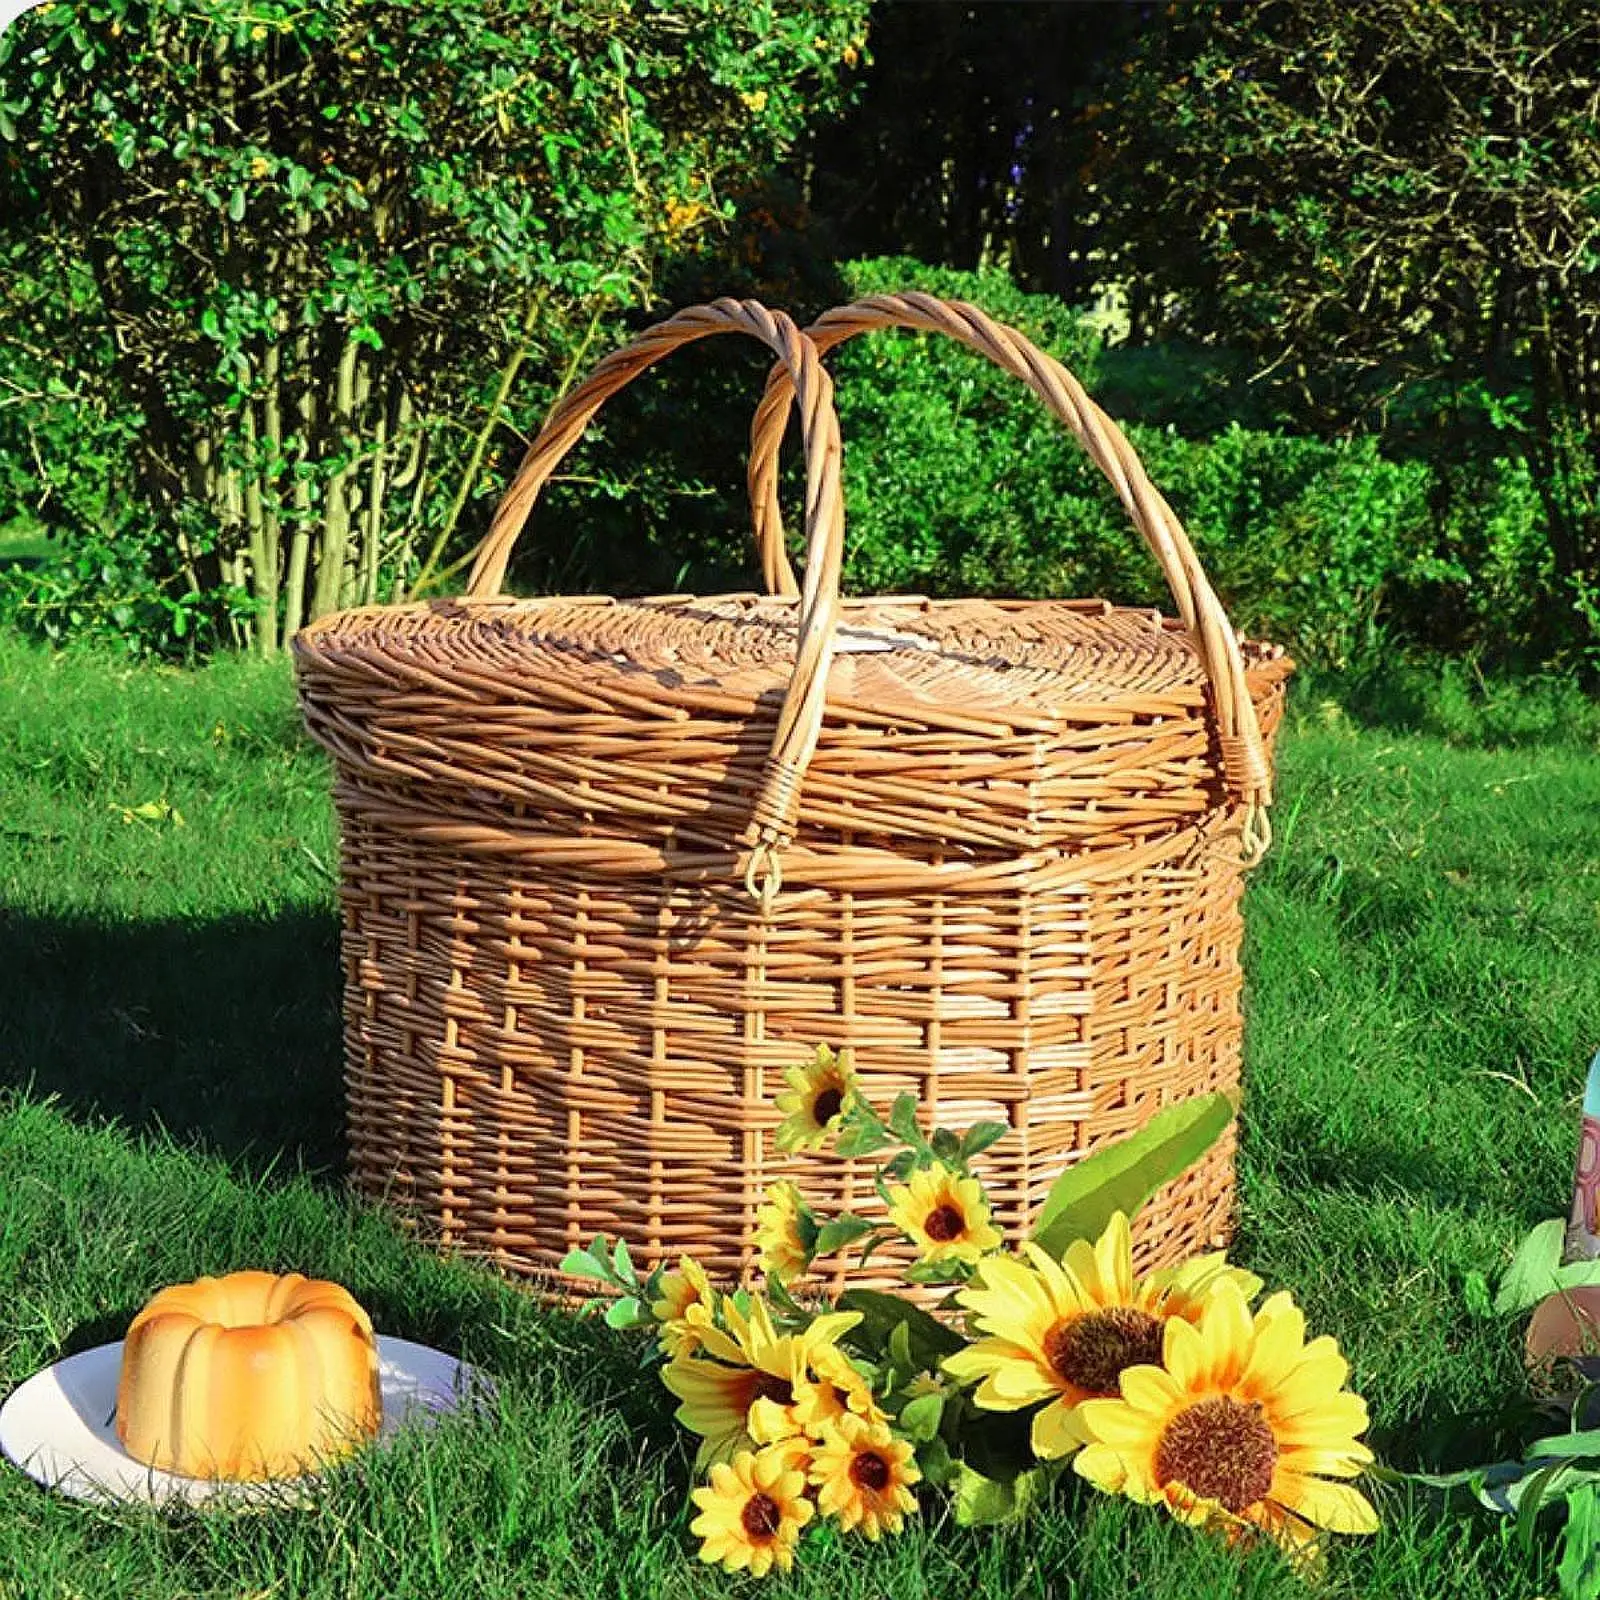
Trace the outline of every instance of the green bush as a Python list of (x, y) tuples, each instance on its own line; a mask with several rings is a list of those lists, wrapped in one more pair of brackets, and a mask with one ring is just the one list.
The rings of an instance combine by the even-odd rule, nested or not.
[[(1486, 460), (1448, 502), (1439, 474), (1425, 461), (1389, 459), (1373, 436), (1326, 440), (1231, 422), (1207, 437), (1195, 437), (1173, 420), (1175, 386), (1153, 350), (1103, 384), (1119, 353), (1103, 350), (1083, 319), (1048, 297), (1021, 293), (1001, 273), (967, 274), (880, 259), (844, 268), (852, 293), (912, 287), (976, 303), (1063, 361), (1093, 393), (1109, 387), (1127, 407), (1119, 419), (1154, 481), (1177, 511), (1238, 627), (1283, 643), (1306, 660), (1346, 664), (1398, 638), (1458, 649), (1506, 645), (1532, 628), (1518, 585), (1544, 548), (1537, 506), (1520, 463)], [(845, 446), (849, 587), (861, 591), (1087, 596), (1172, 608), (1155, 564), (1089, 457), (1018, 381), (951, 341), (910, 334), (874, 334), (847, 344), (833, 361)], [(1453, 638), (1437, 637), (1438, 615), (1455, 615)], [(1179, 351), (1177, 372), (1195, 373), (1193, 352)], [(1214, 412), (1218, 401), (1208, 387), (1201, 409)], [(1164, 425), (1150, 427), (1142, 416), (1146, 404)]]
[[(626, 313), (656, 302), (658, 272), (720, 236), (731, 208), (726, 196), (769, 168), (805, 124), (843, 96), (864, 35), (868, 0), (415, 0), (333, 0), (302, 7), (275, 0), (102, 0), (32, 9), (0, 35), (0, 268), (9, 300), (0, 323), (0, 371), (36, 370), (39, 394), (5, 392), (39, 439), (56, 393), (106, 395), (128, 459), (119, 478), (142, 511), (138, 533), (156, 589), (217, 618), (216, 636), (272, 654), (301, 623), (345, 606), (433, 588), (487, 525), (485, 466), (499, 442), (533, 427), (565, 383), (614, 338)], [(100, 527), (79, 517), (71, 559), (48, 569), (53, 591), (15, 600), (20, 615), (76, 626), (99, 613)], [(48, 444), (64, 453), (10, 490), (39, 504), (51, 472), (83, 473), (97, 448), (67, 429)]]

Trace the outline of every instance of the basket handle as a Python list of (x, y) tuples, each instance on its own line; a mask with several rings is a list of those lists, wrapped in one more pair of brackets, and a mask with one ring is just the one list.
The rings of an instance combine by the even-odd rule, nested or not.
[[(1181, 617), (1200, 656), (1212, 688), (1225, 781), (1246, 808), (1240, 854), (1247, 865), (1259, 860), (1270, 844), (1271, 772), (1235, 633), (1177, 516), (1152, 484), (1127, 438), (1058, 361), (1041, 351), (1017, 331), (994, 321), (972, 304), (911, 292), (870, 296), (827, 312), (805, 330), (821, 353), (860, 333), (893, 326), (948, 334), (1026, 382), (1080, 442), (1108, 480), (1161, 567)], [(752, 425), (748, 479), (757, 546), (769, 591), (790, 596), (798, 590), (786, 551), (778, 499), (778, 458), (793, 391), (782, 368), (774, 368)], [(814, 580), (812, 545), (808, 542), (806, 577), (808, 591)], [(839, 574), (827, 575), (836, 590)]]
[(607, 398), (677, 347), (716, 334), (741, 331), (766, 343), (779, 357), (776, 370), (784, 374), (784, 419), (793, 396), (799, 396), (807, 469), (805, 511), (808, 580), (800, 608), (796, 662), (746, 828), (739, 842), (752, 847), (745, 880), (752, 894), (768, 905), (781, 883), (777, 853), (792, 836), (801, 780), (819, 738), (839, 610), (839, 575), (842, 562), (844, 517), (840, 480), (841, 446), (832, 385), (815, 346), (783, 312), (770, 310), (755, 301), (725, 298), (677, 313), (610, 355), (556, 407), (529, 447), (476, 554), (466, 593), (473, 599), (499, 594), (510, 554), (540, 491)]

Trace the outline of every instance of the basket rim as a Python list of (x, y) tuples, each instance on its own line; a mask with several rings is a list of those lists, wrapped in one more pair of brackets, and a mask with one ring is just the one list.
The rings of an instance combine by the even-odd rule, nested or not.
[[(537, 699), (539, 686), (613, 684), (687, 713), (750, 714), (788, 680), (797, 598), (734, 590), (723, 594), (585, 595), (454, 597), (341, 610), (307, 625), (291, 643), (302, 673), (330, 669), (393, 682), (396, 677), (481, 700), (496, 680), (507, 700)], [(1028, 692), (979, 694), (966, 709), (911, 695), (919, 721), (974, 731), (1042, 732), (1105, 721), (1142, 720), (1207, 704), (1206, 668), (1183, 622), (1152, 607), (1118, 605), (1102, 599), (931, 598), (923, 595), (858, 596), (842, 600), (841, 628), (860, 635), (859, 652), (847, 640), (829, 677), (829, 714), (868, 718), (893, 714), (903, 697), (850, 687), (851, 657), (860, 654), (907, 661), (937, 659), (959, 677), (961, 660), (926, 626), (962, 614), (989, 622), (995, 642), (1007, 643), (1008, 623), (1016, 619), (1018, 655), (973, 662), (974, 673)], [(681, 661), (675, 653), (629, 649), (658, 618), (706, 629), (754, 624), (774, 648), (735, 660)], [(1022, 624), (1063, 617), (1090, 631), (1098, 621), (1138, 638), (1137, 674), (1130, 669), (1126, 645), (1098, 650), (1091, 634), (1058, 642), (1055, 656), (1036, 659), (1041, 641), (1020, 631)], [(1270, 693), (1296, 665), (1284, 647), (1267, 640), (1238, 639), (1252, 695)], [(1081, 687), (1090, 678), (1104, 683), (1103, 693), (1088, 693)], [(873, 631), (872, 623), (905, 630), (900, 637)], [(634, 618), (644, 625), (632, 639), (624, 631)], [(1149, 669), (1154, 661), (1163, 669), (1155, 682)], [(548, 618), (548, 631), (527, 626)], [(594, 617), (594, 629), (573, 625)]]

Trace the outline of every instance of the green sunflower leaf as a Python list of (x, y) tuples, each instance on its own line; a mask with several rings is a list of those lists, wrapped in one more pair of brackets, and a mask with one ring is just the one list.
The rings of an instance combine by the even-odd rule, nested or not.
[(908, 1377), (917, 1370), (917, 1364), (911, 1350), (909, 1330), (906, 1322), (900, 1322), (893, 1327), (890, 1333), (887, 1346), (887, 1353), (892, 1367)]
[(1076, 1239), (1096, 1239), (1118, 1210), (1132, 1218), (1157, 1190), (1189, 1169), (1210, 1149), (1231, 1121), (1235, 1110), (1228, 1095), (1215, 1093), (1185, 1100), (1156, 1114), (1140, 1131), (1104, 1147), (1070, 1167), (1055, 1181), (1035, 1224), (1033, 1239), (1058, 1259)]
[(970, 1281), (971, 1269), (966, 1263), (958, 1261), (936, 1261), (932, 1262), (917, 1262), (903, 1269), (902, 1275), (908, 1283), (937, 1285), (941, 1284), (964, 1285)]
[(615, 1247), (613, 1258), (615, 1272), (621, 1280), (631, 1285), (637, 1282), (637, 1277), (625, 1239), (619, 1238)]
[(873, 1355), (888, 1350), (890, 1338), (896, 1326), (905, 1325), (912, 1361), (919, 1370), (936, 1370), (941, 1359), (965, 1347), (966, 1341), (956, 1331), (927, 1312), (894, 1294), (864, 1289), (851, 1289), (842, 1294), (838, 1301), (839, 1309), (860, 1312), (862, 1321), (845, 1336), (852, 1343), (863, 1347)]
[(958, 1465), (951, 1456), (948, 1446), (942, 1437), (935, 1437), (917, 1448), (916, 1457), (925, 1479), (933, 1487), (946, 1487), (958, 1472)]
[(559, 1266), (559, 1271), (570, 1276), (609, 1281), (605, 1268), (588, 1251), (574, 1248), (564, 1256)]
[(917, 1153), (911, 1150), (903, 1150), (884, 1165), (883, 1172), (885, 1176), (903, 1184), (909, 1177), (916, 1163)]
[(846, 1213), (821, 1226), (817, 1231), (813, 1255), (818, 1256), (829, 1255), (875, 1232), (876, 1225), (870, 1221)]
[(891, 1131), (905, 1143), (920, 1147), (925, 1143), (916, 1119), (918, 1101), (914, 1094), (908, 1092), (898, 1095), (892, 1107), (888, 1124)]
[(605, 1323), (613, 1329), (620, 1329), (635, 1326), (645, 1319), (641, 1302), (635, 1297), (630, 1296), (614, 1301), (608, 1306), (604, 1316)]
[(1011, 1130), (1008, 1123), (991, 1121), (977, 1123), (970, 1127), (960, 1143), (959, 1158), (961, 1162), (966, 1163), (1005, 1137)]
[(848, 1158), (874, 1153), (892, 1142), (879, 1125), (863, 1122), (846, 1127), (835, 1139), (835, 1150), (840, 1157)]
[(902, 1409), (897, 1420), (899, 1431), (912, 1441), (919, 1444), (930, 1442), (938, 1434), (946, 1397), (938, 1393), (928, 1393), (912, 1398)]
[(1600, 1457), (1600, 1428), (1549, 1435), (1538, 1439), (1527, 1446), (1525, 1456), (1530, 1461), (1558, 1458), (1573, 1461), (1580, 1459)]

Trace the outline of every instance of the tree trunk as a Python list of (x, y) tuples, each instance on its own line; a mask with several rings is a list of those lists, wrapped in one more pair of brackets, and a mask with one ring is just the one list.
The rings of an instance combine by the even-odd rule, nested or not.
[(345, 571), (350, 545), (351, 516), (350, 495), (355, 476), (356, 412), (357, 375), (360, 347), (351, 335), (346, 332), (338, 366), (327, 437), (344, 458), (325, 484), (320, 546), (316, 553), (312, 621), (339, 609), (345, 597)]

